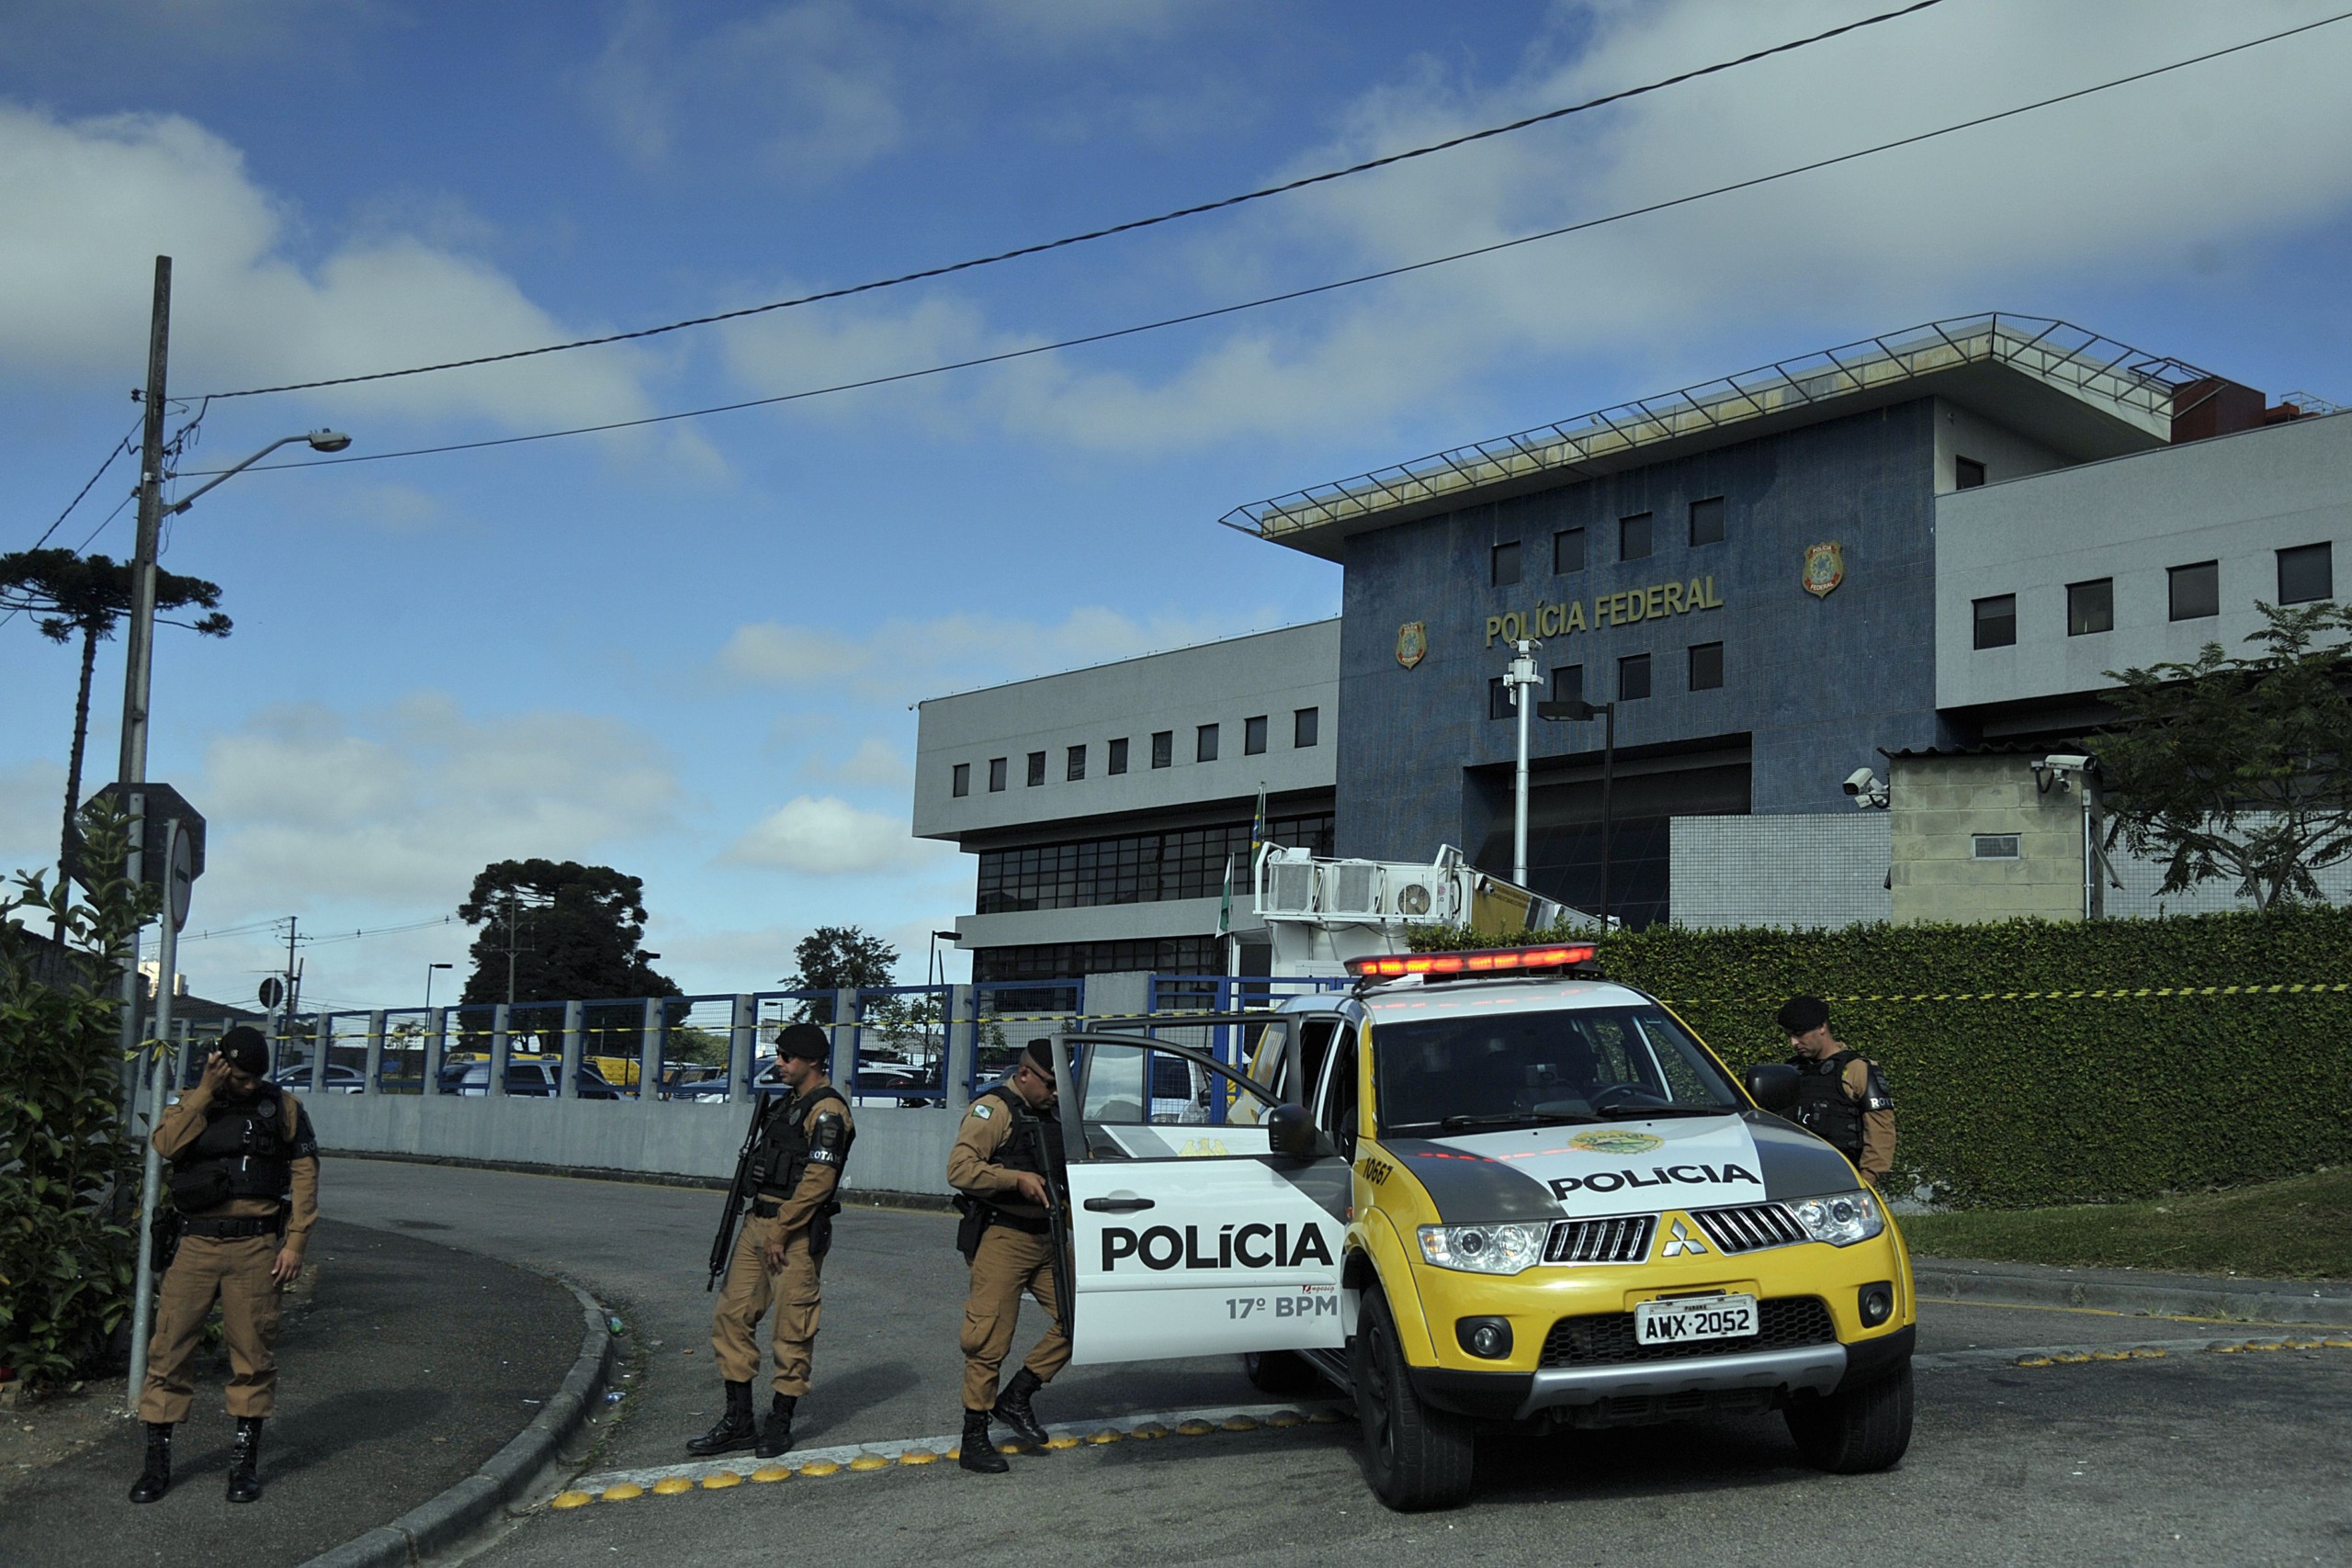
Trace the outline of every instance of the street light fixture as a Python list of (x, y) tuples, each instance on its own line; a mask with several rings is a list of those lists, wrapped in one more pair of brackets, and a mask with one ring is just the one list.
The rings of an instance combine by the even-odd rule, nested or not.
[(937, 955), (937, 943), (944, 940), (953, 943), (960, 942), (960, 933), (955, 931), (942, 931), (934, 930), (930, 932), (930, 943), (926, 973), (926, 985), (944, 984), (944, 975), (939, 968)]
[(427, 969), (427, 976), (424, 993), (424, 1010), (429, 1015), (431, 1009), (431, 994), (435, 971), (453, 969), (455, 965), (451, 963), (429, 963)]
[(1612, 833), (1612, 798), (1614, 736), (1614, 703), (1593, 704), (1577, 698), (1542, 702), (1536, 705), (1537, 716), (1550, 722), (1586, 722), (1598, 716), (1605, 719), (1604, 759), (1602, 790), (1600, 917), (1603, 932), (1610, 931), (1611, 840)]

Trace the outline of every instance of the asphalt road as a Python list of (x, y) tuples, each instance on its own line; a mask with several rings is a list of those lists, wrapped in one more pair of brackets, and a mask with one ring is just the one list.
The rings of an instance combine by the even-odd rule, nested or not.
[[(2020, 1368), (1996, 1349), (2245, 1336), (2199, 1324), (2071, 1312), (1928, 1303), (1922, 1308), (1917, 1432), (1905, 1462), (1883, 1476), (1827, 1478), (1802, 1466), (1777, 1416), (1481, 1444), (1478, 1495), (1462, 1510), (1413, 1517), (1387, 1513), (1364, 1491), (1349, 1426), (1124, 1441), (1015, 1461), (1012, 1476), (980, 1479), (944, 1464), (635, 1499), (535, 1515), (478, 1557), (494, 1567), (769, 1554), (781, 1540), (819, 1540), (844, 1564), (1005, 1554), (1027, 1563), (1098, 1564), (1140, 1554), (1171, 1562), (1361, 1561), (1401, 1550), (1471, 1551), (1496, 1562), (2035, 1563), (2093, 1556), (2238, 1564), (2352, 1560), (2352, 1349), (2224, 1356), (2177, 1348), (2166, 1359)], [(717, 1405), (701, 1272), (718, 1200), (710, 1192), (340, 1159), (330, 1169), (336, 1215), (561, 1269), (623, 1314), (635, 1352), (624, 1416), (592, 1467), (600, 1472), (673, 1463)], [(852, 1210), (839, 1222), (812, 1395), (797, 1427), (802, 1448), (917, 1437), (955, 1429), (961, 1269), (946, 1215)], [(1227, 1360), (1070, 1370), (1039, 1401), (1048, 1421), (1087, 1424), (1128, 1413), (1264, 1403)]]

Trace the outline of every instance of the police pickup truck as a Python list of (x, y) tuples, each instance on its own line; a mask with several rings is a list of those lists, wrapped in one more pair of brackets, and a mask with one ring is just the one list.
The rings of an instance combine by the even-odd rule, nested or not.
[[(1873, 1472), (1895, 1463), (1910, 1438), (1915, 1307), (1907, 1255), (1880, 1201), (1838, 1152), (1764, 1108), (1794, 1091), (1787, 1068), (1754, 1068), (1746, 1086), (1657, 998), (1581, 973), (1591, 948), (1554, 946), (1353, 959), (1351, 992), (1300, 1001), (1263, 1032), (1246, 1073), (1153, 1027), (1056, 1036), (1069, 1166), (1074, 1359), (1089, 1364), (1238, 1352), (1260, 1389), (1286, 1396), (1329, 1383), (1354, 1397), (1374, 1491), (1399, 1510), (1453, 1506), (1472, 1490), (1475, 1433), (1645, 1424), (1733, 1410), (1781, 1409), (1805, 1460), (1831, 1472)], [(1154, 1090), (1172, 1056), (1206, 1089), (1175, 1111)]]

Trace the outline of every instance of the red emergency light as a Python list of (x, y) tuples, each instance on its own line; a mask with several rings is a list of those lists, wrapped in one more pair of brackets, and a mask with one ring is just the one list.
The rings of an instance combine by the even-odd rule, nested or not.
[(1348, 973), (1359, 979), (1376, 979), (1415, 975), (1429, 975), (1485, 976), (1503, 973), (1576, 966), (1591, 961), (1597, 952), (1593, 944), (1549, 945), (1458, 952), (1383, 955), (1346, 960)]

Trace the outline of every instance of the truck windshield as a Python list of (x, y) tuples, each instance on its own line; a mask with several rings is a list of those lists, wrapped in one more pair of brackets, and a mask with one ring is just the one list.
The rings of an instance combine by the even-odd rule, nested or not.
[(1745, 1100), (1705, 1051), (1657, 1008), (1633, 1008), (1483, 1012), (1449, 1018), (1410, 1018), (1375, 1022), (1373, 1032), (1378, 1121), (1383, 1132), (1443, 1132), (1471, 1128), (1730, 1112), (1745, 1109)]

